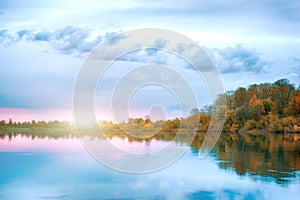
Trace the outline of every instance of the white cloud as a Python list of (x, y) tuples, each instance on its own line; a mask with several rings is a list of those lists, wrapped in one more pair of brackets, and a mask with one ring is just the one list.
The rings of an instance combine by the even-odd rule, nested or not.
[(48, 42), (50, 45), (52, 47), (58, 51), (65, 54), (90, 52), (94, 48), (101, 42), (103, 38), (108, 38), (115, 34), (109, 32), (102, 36), (100, 35), (94, 36), (91, 34), (91, 30), (82, 28), (78, 28), (71, 26), (66, 26), (66, 27), (52, 31), (46, 30), (29, 30), (25, 29), (15, 32), (11, 32), (4, 30), (0, 31), (0, 45), (5, 46), (11, 45), (15, 43), (24, 41), (39, 42)]
[(219, 49), (215, 48), (208, 51), (210, 54), (213, 60), (219, 69), (221, 73), (226, 73), (247, 72), (253, 72), (258, 74), (259, 73), (263, 71), (264, 71), (264, 66), (265, 68), (268, 64), (255, 49), (249, 49), (245, 47), (240, 44), (235, 45), (237, 46), (232, 47), (228, 47), (224, 49)]

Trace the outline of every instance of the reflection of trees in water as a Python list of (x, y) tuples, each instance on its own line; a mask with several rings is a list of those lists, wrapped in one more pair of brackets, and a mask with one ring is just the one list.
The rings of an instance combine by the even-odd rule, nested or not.
[(58, 139), (61, 138), (68, 138), (77, 137), (77, 135), (73, 129), (47, 129), (49, 128), (42, 129), (38, 128), (40, 129), (26, 129), (4, 130), (0, 130), (0, 138), (3, 139), (6, 137), (8, 137), (10, 141), (11, 140), (15, 137), (19, 135), (22, 137), (34, 139), (37, 138), (41, 139), (48, 138)]
[[(225, 169), (234, 170), (240, 175), (258, 175), (257, 178), (261, 177), (270, 177), (275, 178), (278, 183), (283, 183), (288, 182), (289, 178), (296, 176), (296, 171), (300, 169), (300, 134), (271, 134), (246, 134), (222, 133), (216, 145), (211, 154), (213, 156), (219, 161), (218, 164), (220, 168)], [(175, 139), (176, 132), (168, 131), (162, 131), (151, 137), (139, 138), (130, 136), (119, 130), (106, 130), (101, 136), (98, 132), (88, 131), (85, 134), (91, 137), (100, 139), (104, 137), (113, 138), (111, 137), (127, 138), (128, 142), (135, 141), (145, 141), (149, 146), (152, 139), (168, 141), (174, 141), (183, 145), (195, 136), (189, 132), (179, 133)], [(20, 130), (10, 131), (0, 130), (0, 138), (8, 137), (10, 141), (19, 134), (23, 137), (34, 139), (37, 138), (41, 139), (46, 138), (54, 138), (52, 139), (65, 138), (80, 137), (74, 129), (31, 129), (25, 130)], [(206, 133), (198, 133), (195, 137), (191, 145), (191, 150), (193, 153), (198, 154), (205, 137)]]
[(218, 165), (224, 169), (234, 169), (239, 175), (247, 175), (247, 174), (271, 177), (275, 178), (278, 183), (288, 182), (288, 178), (296, 176), (296, 171), (300, 169), (300, 144), (299, 135), (295, 134), (278, 134), (256, 135), (247, 134), (243, 135), (235, 134), (222, 134), (212, 154), (219, 160)]

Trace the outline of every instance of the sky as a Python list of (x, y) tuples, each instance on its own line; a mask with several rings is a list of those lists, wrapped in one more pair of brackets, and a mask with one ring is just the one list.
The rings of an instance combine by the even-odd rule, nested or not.
[[(225, 91), (247, 86), (254, 83), (272, 82), (285, 77), (298, 88), (300, 80), (300, 2), (296, 0), (255, 0), (251, 1), (233, 0), (224, 1), (220, 0), (209, 1), (205, 0), (184, 0), (175, 3), (171, 0), (152, 1), (138, 0), (109, 1), (95, 0), (50, 1), (32, 0), (24, 1), (20, 0), (0, 1), (0, 119), (6, 119), (11, 118), (17, 121), (32, 120), (72, 120), (72, 95), (75, 81), (81, 67), (88, 55), (97, 45), (119, 33), (142, 28), (159, 28), (172, 30), (187, 36), (203, 47), (214, 63), (219, 71), (222, 79)], [(147, 114), (151, 105), (158, 103), (152, 99), (169, 99), (165, 96), (166, 91), (147, 97), (145, 90), (141, 90), (133, 97), (130, 105), (132, 116), (143, 115)], [(212, 102), (203, 82), (195, 78), (193, 73), (189, 71), (184, 71), (195, 89), (201, 106)], [(131, 54), (128, 59), (116, 65), (115, 70), (106, 76), (121, 75), (118, 66), (131, 66), (132, 61), (146, 64), (150, 59), (161, 59), (161, 57), (142, 56), (138, 54)], [(103, 107), (105, 99), (105, 91), (97, 91), (95, 108), (104, 111), (99, 113), (98, 119), (103, 120), (112, 118)], [(178, 116), (178, 106), (170, 106), (165, 108), (169, 118)], [(202, 86), (197, 92), (197, 84)], [(170, 97), (170, 101), (175, 102), (174, 97)], [(159, 101), (163, 106), (164, 102)]]

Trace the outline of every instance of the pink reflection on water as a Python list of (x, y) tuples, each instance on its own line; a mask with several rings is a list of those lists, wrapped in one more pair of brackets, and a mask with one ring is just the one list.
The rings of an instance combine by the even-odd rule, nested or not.
[(58, 152), (80, 152), (84, 151), (84, 149), (81, 144), (80, 139), (76, 138), (61, 138), (55, 139), (46, 137), (44, 138), (36, 138), (32, 139), (31, 137), (27, 137), (19, 135), (16, 135), (10, 140), (8, 136), (3, 137), (5, 138), (0, 139), (0, 152), (12, 152), (33, 151), (37, 151)]
[[(81, 152), (85, 151), (84, 147), (83, 147), (79, 138), (51, 138), (47, 137), (43, 138), (37, 138), (27, 137), (23, 135), (15, 135), (10, 140), (9, 136), (4, 136), (6, 137), (0, 139), (0, 152), (24, 152), (33, 151), (56, 152)], [(161, 150), (165, 148), (170, 142), (154, 140), (148, 141), (129, 141), (128, 138), (123, 138), (113, 137), (112, 139), (108, 139), (112, 144), (121, 150), (129, 153), (138, 154), (142, 154), (153, 153)]]

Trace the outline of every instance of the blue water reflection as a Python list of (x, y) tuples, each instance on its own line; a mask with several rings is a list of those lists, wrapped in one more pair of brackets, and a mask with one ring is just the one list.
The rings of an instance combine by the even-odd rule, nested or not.
[[(0, 199), (10, 200), (21, 199), (116, 199), (297, 199), (300, 195), (300, 176), (299, 171), (295, 170), (292, 176), (286, 176), (289, 180), (288, 184), (280, 184), (275, 182), (273, 177), (256, 175), (249, 172), (242, 175), (232, 167), (225, 168), (220, 166), (229, 161), (220, 159), (216, 148), (207, 158), (201, 160), (197, 158), (197, 150), (191, 148), (185, 155), (172, 165), (160, 171), (153, 173), (138, 175), (117, 172), (102, 165), (96, 161), (85, 151), (56, 151), (36, 149), (33, 147), (22, 151), (11, 151), (7, 150), (0, 152)], [(71, 139), (74, 143), (78, 144), (78, 139)]]

